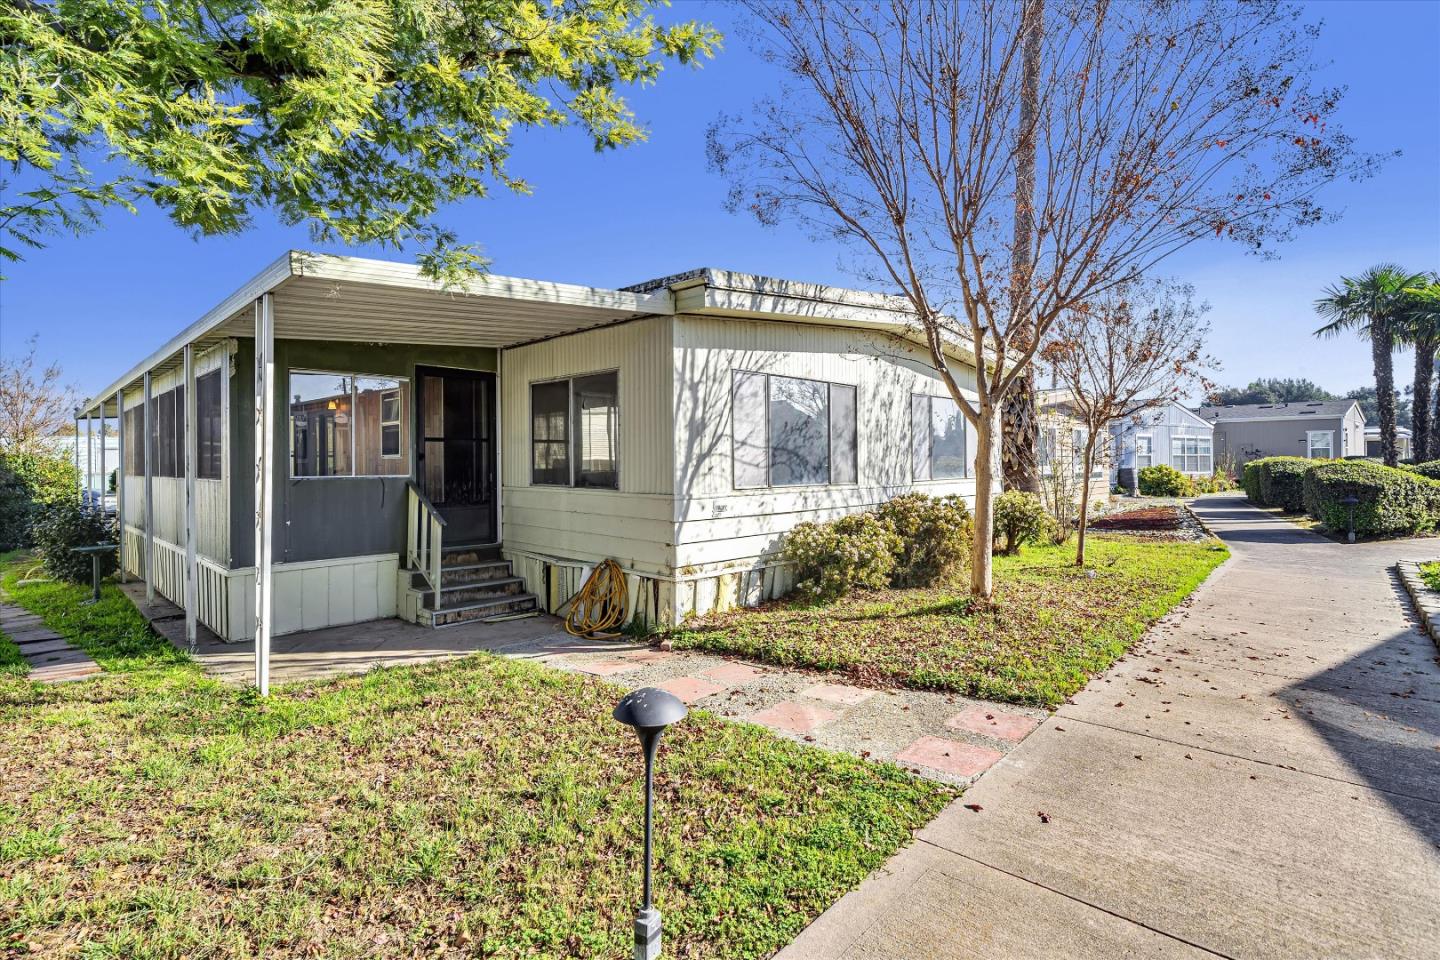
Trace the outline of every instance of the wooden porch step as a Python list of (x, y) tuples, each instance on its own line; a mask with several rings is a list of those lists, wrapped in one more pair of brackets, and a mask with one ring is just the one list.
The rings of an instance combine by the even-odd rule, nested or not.
[[(512, 576), (483, 581), (443, 586), (440, 592), (440, 606), (442, 610), (474, 602), (520, 594), (524, 592), (524, 582), (522, 578)], [(434, 591), (427, 589), (420, 590), (421, 603), (428, 607), (432, 605), (434, 598)]]
[(507, 578), (513, 575), (513, 567), (509, 561), (501, 560), (493, 560), (469, 564), (442, 567), (442, 586), (471, 583)]
[(467, 622), (518, 613), (535, 612), (538, 608), (538, 598), (533, 594), (524, 593), (507, 595), (486, 600), (445, 607), (438, 611), (421, 610), (421, 620), (436, 628), (456, 625)]
[(501, 561), (501, 545), (497, 543), (491, 544), (443, 544), (441, 558), (441, 568), (459, 567), (489, 562)]

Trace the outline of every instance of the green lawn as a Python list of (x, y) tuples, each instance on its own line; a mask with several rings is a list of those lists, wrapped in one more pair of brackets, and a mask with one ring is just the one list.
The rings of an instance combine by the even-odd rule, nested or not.
[[(73, 636), (112, 673), (81, 683), (46, 687), (9, 675), (0, 681), (0, 954), (124, 958), (437, 956), (614, 957), (626, 956), (637, 895), (641, 825), (638, 748), (608, 714), (621, 691), (603, 681), (487, 656), (283, 688), (265, 702), (207, 679), (183, 656), (152, 637), (112, 587), (99, 608), (76, 608), (85, 588), (16, 585), (8, 576), (12, 596)], [(667, 957), (763, 957), (788, 942), (805, 924), (893, 853), (954, 794), (893, 768), (804, 746), (697, 712), (668, 736), (658, 776), (657, 898), (665, 916)]]
[(1088, 543), (1089, 562), (1083, 570), (1073, 565), (1074, 547), (1027, 547), (1020, 555), (996, 557), (994, 601), (989, 605), (973, 603), (961, 582), (934, 589), (894, 590), (862, 594), (828, 604), (781, 601), (757, 610), (741, 610), (710, 617), (670, 636), (676, 647), (732, 653), (776, 664), (840, 671), (857, 683), (951, 691), (984, 698), (1036, 705), (1057, 705), (1132, 646), (1147, 626), (1186, 596), (1229, 554), (1221, 543), (1162, 542), (1093, 534)]
[(1431, 590), (1440, 591), (1440, 561), (1421, 564), (1419, 568), (1419, 573), (1422, 580)]

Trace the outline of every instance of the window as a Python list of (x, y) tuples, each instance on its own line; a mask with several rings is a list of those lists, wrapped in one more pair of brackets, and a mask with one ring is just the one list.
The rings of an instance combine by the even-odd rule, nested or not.
[(858, 475), (857, 410), (855, 386), (741, 371), (732, 372), (732, 450), (735, 488), (856, 483)]
[[(409, 476), (404, 412), (409, 382), (398, 378), (348, 374), (292, 371), (289, 376), (291, 475), (297, 478), (365, 476)], [(387, 442), (386, 412), (399, 414), (390, 420), (391, 436)], [(388, 412), (385, 407), (387, 397), (394, 403)]]
[(618, 372), (612, 371), (531, 385), (532, 484), (614, 489), (619, 488), (619, 417)]
[(1190, 436), (1173, 436), (1171, 440), (1171, 465), (1181, 472), (1193, 474), (1208, 474), (1212, 472), (1212, 442), (1210, 437)]
[(1153, 436), (1149, 434), (1141, 434), (1136, 437), (1135, 466), (1137, 470), (1153, 466)]
[(124, 445), (124, 457), (125, 475), (130, 476), (143, 476), (144, 470), (143, 421), (144, 409), (142, 405), (126, 410), (123, 417)]
[(1042, 471), (1047, 473), (1051, 471), (1058, 442), (1058, 428), (1050, 427), (1040, 431), (1038, 436), (1037, 465)]
[(1307, 431), (1307, 457), (1319, 459), (1330, 459), (1334, 458), (1333, 447), (1334, 431)]
[(1084, 451), (1088, 436), (1088, 428), (1073, 428), (1072, 433), (1072, 441), (1071, 460), (1072, 472), (1077, 476), (1084, 473)]
[(222, 453), (223, 425), (221, 412), (222, 398), (221, 370), (217, 369), (195, 379), (196, 390), (197, 414), (196, 432), (197, 452), (196, 477), (203, 479), (220, 479), (222, 470)]
[(912, 423), (912, 463), (914, 478), (918, 480), (960, 479), (970, 475), (967, 452), (966, 427), (964, 416), (952, 398), (920, 395), (911, 395)]

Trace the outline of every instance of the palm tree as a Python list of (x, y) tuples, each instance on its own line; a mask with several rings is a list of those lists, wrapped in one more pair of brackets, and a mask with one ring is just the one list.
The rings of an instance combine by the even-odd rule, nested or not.
[(1440, 346), (1440, 275), (1421, 276), (1422, 282), (1417, 286), (1406, 287), (1403, 293), (1405, 298), (1397, 324), (1397, 339), (1402, 344), (1415, 349), (1412, 425), (1413, 455), (1415, 462), (1426, 462), (1440, 455), (1440, 421), (1440, 393), (1435, 396), (1435, 411), (1431, 409), (1432, 383), (1434, 377), (1436, 354)]
[(1335, 336), (1345, 331), (1353, 330), (1371, 343), (1377, 394), (1382, 457), (1386, 465), (1397, 466), (1395, 395), (1392, 357), (1398, 335), (1403, 335), (1405, 319), (1414, 306), (1414, 296), (1407, 291), (1427, 285), (1428, 278), (1422, 274), (1412, 274), (1393, 264), (1382, 264), (1371, 268), (1355, 278), (1342, 278), (1340, 285), (1328, 287), (1314, 305), (1318, 315), (1329, 322), (1314, 332), (1316, 336)]

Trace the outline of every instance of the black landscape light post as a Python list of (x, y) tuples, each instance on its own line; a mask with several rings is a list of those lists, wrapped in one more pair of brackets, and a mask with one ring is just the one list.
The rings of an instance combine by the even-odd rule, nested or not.
[(656, 688), (641, 688), (626, 695), (612, 712), (616, 720), (635, 729), (645, 755), (644, 865), (643, 880), (643, 903), (636, 916), (634, 928), (634, 960), (656, 960), (661, 954), (661, 913), (653, 907), (652, 892), (653, 775), (654, 761), (660, 738), (666, 728), (684, 718), (688, 712), (684, 703), (672, 694)]
[(1347, 506), (1348, 510), (1348, 542), (1353, 544), (1356, 540), (1355, 529), (1355, 507), (1360, 503), (1359, 499), (1352, 494), (1340, 500), (1341, 504)]

